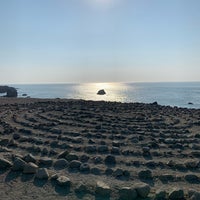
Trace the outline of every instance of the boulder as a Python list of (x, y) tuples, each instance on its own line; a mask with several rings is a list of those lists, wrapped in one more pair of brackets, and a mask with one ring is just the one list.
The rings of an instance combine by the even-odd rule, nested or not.
[(102, 89), (98, 91), (97, 94), (98, 95), (105, 95), (106, 93), (104, 89)]

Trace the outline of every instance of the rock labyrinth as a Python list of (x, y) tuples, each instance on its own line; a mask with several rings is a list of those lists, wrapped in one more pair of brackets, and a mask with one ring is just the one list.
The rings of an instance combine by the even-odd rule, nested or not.
[(19, 100), (9, 103), (4, 103), (0, 105), (0, 152), (1, 156), (0, 163), (0, 169), (10, 173), (18, 172), (23, 176), (32, 176), (33, 179), (44, 180), (51, 182), (56, 186), (68, 188), (68, 193), (95, 195), (113, 199), (132, 199), (148, 197), (154, 199), (189, 199), (191, 194), (187, 191), (194, 189), (193, 196), (199, 193), (200, 173), (200, 110), (171, 107), (154, 104), (131, 103), (127, 104), (112, 102), (100, 102), (77, 100), (33, 100), (29, 99), (23, 100)]

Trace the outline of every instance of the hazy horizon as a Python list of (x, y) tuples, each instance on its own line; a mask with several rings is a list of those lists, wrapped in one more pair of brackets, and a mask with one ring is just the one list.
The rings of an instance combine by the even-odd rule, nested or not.
[(66, 0), (9, 0), (5, 1), (0, 1), (0, 24), (1, 28), (0, 43), (0, 84), (73, 83), (116, 82), (196, 82), (200, 81), (200, 5), (200, 0), (170, 0), (166, 1), (154, 0)]

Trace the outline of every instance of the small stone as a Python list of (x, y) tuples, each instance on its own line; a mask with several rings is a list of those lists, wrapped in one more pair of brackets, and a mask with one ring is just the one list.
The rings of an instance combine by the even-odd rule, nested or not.
[(193, 174), (188, 174), (186, 175), (185, 176), (185, 180), (191, 183), (196, 183), (200, 181), (200, 179), (197, 175)]
[(66, 157), (69, 153), (69, 151), (65, 150), (67, 151), (64, 151), (57, 155), (59, 156), (57, 157), (58, 159), (65, 158), (66, 158)]
[(146, 184), (139, 184), (141, 185), (137, 185), (136, 189), (138, 196), (143, 197), (141, 198), (146, 198), (150, 192), (150, 186)]
[(69, 162), (64, 159), (57, 159), (59, 160), (55, 161), (54, 166), (54, 168), (62, 169), (67, 167), (69, 163), (67, 163)]
[(80, 171), (83, 172), (89, 172), (90, 171), (90, 167), (88, 163), (82, 163), (80, 167)]
[(120, 153), (120, 149), (117, 147), (112, 147), (111, 152), (112, 154), (119, 155)]
[(13, 139), (16, 140), (18, 140), (20, 138), (20, 134), (16, 133), (13, 134)]
[(4, 169), (12, 167), (12, 163), (9, 161), (3, 158), (0, 158), (0, 169)]
[(113, 141), (112, 144), (114, 147), (120, 147), (120, 142), (118, 141)]
[(53, 160), (52, 159), (47, 157), (44, 157), (39, 159), (39, 163), (40, 165), (51, 166), (53, 162)]
[(107, 153), (108, 151), (109, 150), (107, 145), (102, 145), (98, 147), (98, 152), (101, 153)]
[(24, 156), (23, 160), (24, 160), (28, 163), (29, 162), (36, 163), (37, 161), (35, 157), (31, 154), (26, 154), (28, 155)]
[(62, 132), (63, 131), (57, 128), (52, 128), (50, 131), (54, 134), (61, 134)]
[(152, 179), (152, 172), (149, 170), (141, 170), (138, 174), (139, 178), (142, 179)]
[(80, 159), (81, 162), (87, 162), (88, 161), (90, 157), (84, 154), (84, 155), (81, 156)]
[(198, 164), (198, 161), (191, 160), (187, 160), (185, 163), (185, 166), (190, 169), (194, 169), (197, 168)]
[(172, 190), (169, 194), (169, 199), (172, 200), (180, 200), (184, 198), (184, 191), (182, 189), (178, 189), (176, 188)]
[(199, 200), (200, 198), (200, 192), (198, 192), (192, 189), (191, 188), (188, 192), (189, 199), (192, 200)]
[(119, 168), (117, 168), (113, 173), (114, 178), (115, 177), (118, 177), (123, 176), (123, 170)]
[(24, 168), (23, 173), (26, 174), (33, 174), (37, 172), (38, 166), (35, 164), (30, 162), (28, 163), (24, 166)]
[(96, 146), (94, 145), (90, 145), (85, 147), (85, 151), (88, 153), (95, 153), (96, 151)]
[(99, 195), (100, 196), (104, 196), (102, 197), (106, 196), (109, 196), (111, 192), (111, 190), (109, 186), (105, 183), (101, 181), (97, 181), (95, 193)]
[(75, 188), (75, 192), (79, 194), (86, 193), (87, 192), (87, 188), (86, 185), (85, 185), (82, 183), (81, 183)]
[(99, 164), (102, 163), (103, 159), (99, 156), (97, 156), (93, 158), (93, 160), (95, 164)]
[(116, 163), (116, 161), (115, 156), (111, 155), (110, 155), (106, 156), (106, 157), (104, 161), (105, 161), (105, 164), (110, 165), (115, 165)]
[(73, 153), (69, 153), (66, 157), (66, 160), (70, 162), (70, 161), (74, 160), (78, 160), (78, 156), (77, 155)]
[(59, 174), (54, 174), (51, 176), (51, 180), (57, 180), (59, 176), (57, 175)]
[(157, 190), (155, 194), (155, 200), (162, 200), (166, 199), (166, 195), (167, 195), (166, 191), (162, 190)]
[(47, 147), (43, 148), (41, 152), (43, 155), (47, 155), (49, 153), (47, 148), (45, 148)]
[(82, 163), (80, 161), (74, 160), (69, 163), (69, 167), (72, 169), (79, 169)]
[(99, 168), (95, 167), (93, 168), (91, 168), (90, 173), (96, 175), (100, 175), (101, 174), (101, 170)]
[(24, 167), (26, 164), (26, 162), (20, 158), (16, 157), (13, 163), (13, 165), (11, 169), (14, 171), (23, 171)]
[(174, 176), (169, 174), (163, 174), (159, 176), (159, 179), (164, 182), (173, 181), (174, 180)]
[(109, 168), (108, 167), (105, 171), (105, 174), (108, 175), (108, 176), (113, 174), (113, 169)]
[(137, 198), (137, 193), (135, 189), (136, 188), (128, 187), (123, 187), (119, 190), (120, 200), (133, 200)]
[(49, 174), (46, 168), (41, 168), (40, 170), (39, 168), (36, 174), (36, 178), (41, 179), (48, 179), (49, 178)]
[(69, 178), (65, 176), (59, 176), (57, 179), (57, 184), (60, 186), (65, 186), (69, 187), (71, 184), (71, 182)]

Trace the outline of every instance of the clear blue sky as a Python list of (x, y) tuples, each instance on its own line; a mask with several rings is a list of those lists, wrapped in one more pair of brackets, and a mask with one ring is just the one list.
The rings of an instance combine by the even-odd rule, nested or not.
[(0, 0), (0, 83), (38, 83), (61, 82), (131, 82), (139, 81), (143, 82), (154, 81), (200, 81), (200, 0)]

